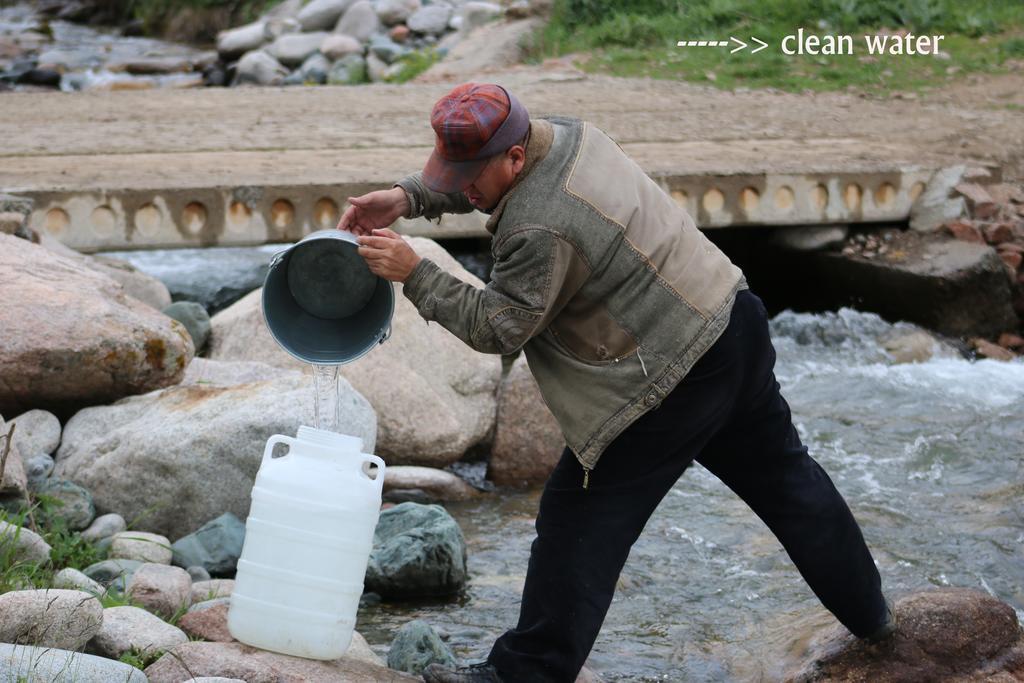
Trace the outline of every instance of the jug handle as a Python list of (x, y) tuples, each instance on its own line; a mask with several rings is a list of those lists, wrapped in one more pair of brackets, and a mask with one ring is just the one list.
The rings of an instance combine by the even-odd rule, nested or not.
[(294, 438), (287, 436), (278, 434), (270, 437), (267, 442), (261, 464), (261, 467), (267, 464), (268, 461), (273, 460), (272, 455), (274, 446), (279, 443), (283, 443), (289, 446), (290, 449), (295, 447), (296, 441)]
[(382, 490), (386, 465), (382, 458), (378, 456), (370, 454), (362, 454), (363, 460), (360, 461), (359, 468), (362, 473), (364, 471), (363, 467), (368, 463), (376, 464), (378, 468), (378, 473), (375, 479), (370, 480), (378, 490), (379, 493)]
[(378, 343), (382, 344), (389, 339), (392, 333), (392, 326), (389, 324), (387, 328), (382, 335)]

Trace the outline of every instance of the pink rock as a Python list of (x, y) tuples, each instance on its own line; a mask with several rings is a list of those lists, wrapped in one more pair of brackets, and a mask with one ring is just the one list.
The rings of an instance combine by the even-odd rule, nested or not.
[(228, 629), (227, 620), (229, 605), (225, 603), (221, 603), (206, 609), (191, 611), (182, 616), (177, 625), (188, 635), (208, 641), (223, 642), (230, 642), (234, 640)]
[(147, 563), (139, 567), (130, 579), (127, 590), (127, 596), (149, 610), (165, 618), (169, 618), (191, 603), (191, 578), (185, 570), (178, 567), (159, 564)]

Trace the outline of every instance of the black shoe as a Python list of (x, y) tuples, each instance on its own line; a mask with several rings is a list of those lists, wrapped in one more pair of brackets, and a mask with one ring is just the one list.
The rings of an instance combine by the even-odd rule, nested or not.
[(870, 634), (864, 637), (865, 641), (871, 644), (875, 644), (887, 640), (896, 632), (898, 624), (892, 603), (886, 598), (886, 618), (884, 622)]
[(495, 668), (487, 662), (483, 662), (452, 670), (438, 663), (431, 664), (423, 671), (423, 678), (426, 683), (502, 683)]

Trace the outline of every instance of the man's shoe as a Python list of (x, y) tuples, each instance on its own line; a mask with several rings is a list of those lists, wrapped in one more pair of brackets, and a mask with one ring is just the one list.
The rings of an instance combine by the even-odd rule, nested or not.
[(423, 671), (423, 678), (426, 683), (502, 683), (495, 668), (487, 662), (482, 662), (464, 667), (459, 667), (454, 670), (437, 663), (431, 664)]
[(897, 631), (897, 621), (894, 609), (892, 603), (886, 598), (886, 620), (874, 631), (863, 639), (868, 643), (875, 644), (884, 641), (891, 637)]

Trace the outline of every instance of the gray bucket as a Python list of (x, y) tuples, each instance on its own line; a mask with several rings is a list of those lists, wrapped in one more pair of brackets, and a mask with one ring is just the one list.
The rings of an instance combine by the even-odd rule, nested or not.
[(273, 258), (265, 279), (262, 297), (263, 315), (271, 334), (281, 347), (303, 362), (320, 365), (339, 365), (356, 360), (387, 339), (390, 334), (395, 302), (392, 284), (371, 272), (362, 257), (357, 252), (358, 244), (356, 236), (333, 228), (312, 233)]

